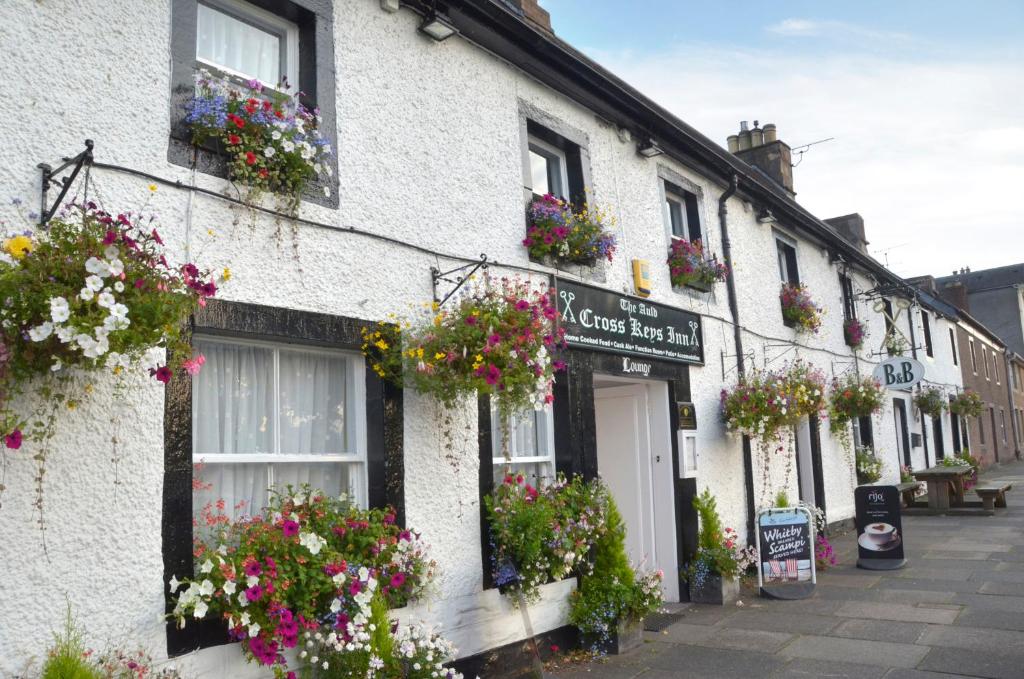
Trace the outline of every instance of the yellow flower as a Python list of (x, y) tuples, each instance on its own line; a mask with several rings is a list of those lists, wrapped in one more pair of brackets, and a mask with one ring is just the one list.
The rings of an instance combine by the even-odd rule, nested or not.
[(16, 259), (21, 259), (33, 250), (34, 245), (29, 237), (24, 235), (19, 235), (3, 241), (3, 249)]
[(92, 384), (88, 383), (83, 388), (86, 394), (90, 394), (93, 392), (94, 388)]
[(482, 355), (478, 354), (475, 357), (475, 361), (479, 363), (482, 363), (483, 359)]
[(375, 344), (380, 350), (384, 351), (388, 349), (389, 345), (383, 339), (379, 339)]
[(230, 280), (231, 276), (231, 272), (229, 268), (225, 267), (223, 271), (222, 276), (223, 280), (226, 281)]
[(75, 410), (77, 407), (77, 402), (73, 400), (68, 400), (67, 404), (67, 408), (70, 410)]
[(213, 229), (211, 228), (206, 230), (209, 236), (215, 236), (215, 233)]
[(422, 359), (424, 355), (424, 351), (422, 347), (416, 349), (417, 358), (418, 358)]
[(475, 370), (479, 369), (481, 367), (482, 363), (478, 361), (479, 362), (474, 362), (472, 365), (472, 369)]
[(406, 353), (406, 355), (410, 358), (415, 358), (416, 356), (416, 350), (414, 349), (409, 349)]
[(434, 356), (435, 360), (441, 360), (445, 358), (447, 354), (446, 354), (442, 352), (436, 352)]
[(148, 187), (149, 191), (155, 193), (157, 190), (157, 185), (155, 184), (149, 184)]

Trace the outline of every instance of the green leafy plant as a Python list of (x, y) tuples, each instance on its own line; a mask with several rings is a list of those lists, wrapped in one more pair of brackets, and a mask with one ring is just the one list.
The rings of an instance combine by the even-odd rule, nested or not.
[(855, 453), (857, 476), (859, 484), (873, 483), (879, 480), (882, 474), (882, 463), (875, 455), (874, 451), (866, 447), (862, 446), (857, 448)]
[(775, 501), (775, 508), (785, 508), (790, 506), (790, 503), (787, 491), (785, 490), (781, 490), (776, 494)]
[(922, 413), (931, 417), (939, 417), (948, 407), (948, 400), (946, 392), (942, 388), (931, 386), (923, 386), (913, 399), (914, 403)]
[(909, 466), (905, 465), (900, 465), (900, 479), (901, 483), (906, 483), (914, 481), (913, 470)]
[(731, 528), (724, 528), (717, 510), (717, 501), (706, 488), (701, 494), (694, 498), (693, 506), (698, 515), (699, 526), (697, 553), (687, 568), (686, 575), (689, 582), (697, 587), (701, 587), (709, 575), (718, 575), (724, 578), (732, 578), (738, 576), (757, 561), (757, 553), (754, 547), (740, 548), (736, 531)]
[(625, 547), (626, 531), (620, 514), (607, 488), (602, 487), (605, 529), (597, 538), (593, 546), (593, 566), (590, 574), (581, 577), (580, 585), (571, 598), (569, 620), (585, 634), (593, 637), (595, 648), (609, 643), (618, 623), (639, 620), (662, 606), (661, 581), (664, 575), (660, 570), (638, 575), (629, 562)]
[(961, 417), (978, 417), (984, 412), (984, 402), (979, 394), (975, 391), (971, 389), (966, 389), (958, 394), (950, 401), (949, 408), (950, 412)]

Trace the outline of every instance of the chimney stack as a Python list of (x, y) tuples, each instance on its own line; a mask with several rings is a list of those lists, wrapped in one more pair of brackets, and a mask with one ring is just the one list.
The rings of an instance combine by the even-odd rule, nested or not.
[(796, 196), (793, 186), (791, 151), (789, 146), (778, 139), (776, 125), (769, 123), (760, 129), (758, 120), (754, 120), (754, 129), (749, 129), (747, 121), (741, 121), (739, 134), (728, 136), (728, 147), (730, 151), (749, 164), (757, 168), (783, 188), (792, 196)]
[(966, 285), (958, 281), (954, 281), (945, 283), (942, 289), (939, 291), (942, 298), (951, 304), (969, 313), (970, 313), (970, 308)]
[(863, 217), (856, 213), (846, 215), (834, 218), (829, 218), (824, 220), (826, 223), (835, 228), (839, 235), (852, 244), (863, 253), (867, 254), (867, 244)]
[(550, 19), (550, 15), (548, 11), (540, 7), (537, 0), (504, 0), (504, 4), (523, 16), (529, 23), (549, 33), (554, 33)]

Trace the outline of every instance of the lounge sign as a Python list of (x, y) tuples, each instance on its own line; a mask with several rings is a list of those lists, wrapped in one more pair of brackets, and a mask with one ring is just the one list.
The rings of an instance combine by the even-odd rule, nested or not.
[(882, 362), (873, 370), (873, 376), (884, 388), (896, 390), (908, 390), (917, 384), (923, 379), (925, 371), (924, 365), (915, 359), (907, 357), (893, 357)]
[(557, 307), (567, 344), (605, 352), (680, 362), (702, 364), (704, 359), (701, 321), (700, 316), (678, 309), (640, 299), (565, 281), (557, 281)]

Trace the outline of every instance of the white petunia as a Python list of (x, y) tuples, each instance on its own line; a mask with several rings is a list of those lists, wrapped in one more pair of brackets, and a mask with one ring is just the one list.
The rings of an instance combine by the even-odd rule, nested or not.
[(213, 594), (215, 589), (212, 581), (208, 579), (204, 579), (200, 584), (199, 588), (199, 592), (205, 596), (209, 596)]
[(47, 321), (29, 330), (29, 336), (32, 341), (37, 342), (41, 342), (47, 339), (53, 333), (53, 323)]
[(226, 595), (230, 596), (235, 594), (237, 587), (236, 582), (232, 580), (227, 580), (223, 586), (223, 590)]
[(194, 617), (198, 619), (204, 618), (206, 614), (208, 609), (208, 605), (204, 601), (200, 600), (199, 602), (195, 604), (194, 611)]
[(359, 580), (364, 582), (368, 580), (369, 574), (369, 570), (365, 567), (360, 567), (358, 571)]
[(264, 149), (264, 155), (268, 158), (272, 158), (276, 154), (276, 150), (273, 146), (269, 146)]
[(104, 255), (107, 260), (113, 260), (117, 258), (120, 252), (117, 246), (113, 245), (108, 245), (104, 250)]
[(272, 139), (276, 140), (280, 140), (282, 135), (280, 131), (276, 129), (271, 132)]
[(248, 576), (247, 581), (247, 587), (250, 588), (257, 586), (259, 583), (259, 576)]
[(295, 148), (295, 144), (290, 140), (285, 140), (282, 144), (283, 150), (288, 153), (292, 152)]
[(259, 623), (255, 622), (248, 626), (248, 633), (250, 638), (256, 637), (261, 629)]
[(83, 301), (89, 301), (93, 299), (95, 293), (91, 288), (87, 287), (83, 287), (80, 291), (79, 296)]
[(314, 533), (302, 532), (300, 535), (300, 544), (308, 549), (312, 555), (317, 555), (326, 543), (324, 539)]
[(54, 323), (62, 323), (70, 318), (70, 311), (68, 301), (63, 297), (58, 296), (50, 299), (51, 318)]
[(85, 267), (89, 273), (104, 277), (109, 274), (109, 268), (106, 262), (95, 257), (91, 257), (86, 260)]
[(62, 343), (66, 344), (74, 340), (75, 333), (74, 329), (64, 326), (62, 326), (56, 330), (56, 334), (59, 339)]
[(213, 570), (214, 564), (208, 559), (201, 565), (200, 569), (202, 573), (207, 574)]
[(124, 266), (123, 262), (119, 259), (113, 259), (109, 264), (109, 270), (112, 276), (120, 276), (124, 271)]
[(244, 608), (248, 605), (248, 600), (244, 592), (238, 594), (237, 600), (238, 600), (240, 606)]
[(120, 281), (118, 281), (114, 283), (114, 290), (119, 293), (124, 291), (124, 284)]
[(240, 622), (243, 626), (247, 626), (250, 624), (251, 620), (250, 614), (248, 612), (244, 612), (240, 617)]
[(172, 575), (172, 577), (169, 583), (171, 593), (176, 593), (181, 583), (176, 577), (176, 575)]
[(108, 291), (104, 291), (99, 294), (97, 299), (97, 303), (100, 307), (105, 308), (109, 308), (113, 306), (116, 302), (116, 300), (112, 293)]
[(96, 275), (91, 275), (85, 278), (86, 287), (90, 290), (94, 292), (98, 292), (103, 289), (104, 283), (101, 277)]
[(161, 347), (152, 347), (145, 352), (142, 361), (142, 367), (146, 369), (152, 368), (156, 368), (163, 364), (165, 356), (165, 350)]

